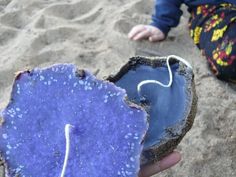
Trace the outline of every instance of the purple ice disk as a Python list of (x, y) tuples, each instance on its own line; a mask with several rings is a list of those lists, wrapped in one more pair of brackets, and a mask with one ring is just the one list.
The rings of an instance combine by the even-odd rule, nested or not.
[(139, 171), (140, 159), (140, 154), (142, 150), (141, 142), (147, 129), (146, 117), (146, 113), (139, 108), (131, 107), (124, 101), (125, 91), (108, 82), (98, 80), (86, 71), (83, 77), (78, 77), (75, 66), (68, 64), (62, 64), (43, 69), (35, 69), (29, 72), (24, 72), (18, 75), (14, 83), (11, 100), (6, 109), (2, 111), (2, 116), (4, 120), (4, 124), (0, 127), (0, 152), (7, 165), (8, 175), (13, 176), (17, 175), (24, 177), (60, 177), (64, 162), (66, 148), (65, 129), (65, 124), (70, 124), (73, 126), (70, 130), (70, 148), (68, 162), (66, 169), (65, 176), (70, 177), (136, 177)]

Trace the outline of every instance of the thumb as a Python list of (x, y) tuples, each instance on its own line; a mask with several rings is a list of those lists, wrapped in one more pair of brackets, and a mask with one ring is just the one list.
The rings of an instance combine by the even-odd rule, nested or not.
[(173, 152), (158, 162), (157, 162), (153, 164), (142, 167), (140, 171), (139, 177), (149, 177), (155, 174), (171, 167), (178, 163), (181, 159), (181, 156), (179, 152), (173, 151), (175, 152)]

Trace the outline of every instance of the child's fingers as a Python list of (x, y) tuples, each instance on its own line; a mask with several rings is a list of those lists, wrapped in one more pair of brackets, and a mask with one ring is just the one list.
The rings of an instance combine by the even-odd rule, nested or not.
[(150, 30), (144, 29), (146, 30), (144, 30), (136, 35), (137, 36), (134, 36), (133, 40), (138, 40), (147, 38), (152, 35)]
[(173, 166), (178, 163), (181, 159), (181, 156), (179, 152), (172, 152), (172, 153), (164, 158), (160, 161), (155, 163), (154, 164), (143, 167), (140, 171), (139, 177), (149, 177), (157, 173)]
[(156, 34), (149, 37), (149, 39), (150, 42), (155, 42), (160, 41), (164, 39), (164, 37), (165, 36)]
[(139, 33), (146, 30), (145, 26), (143, 25), (138, 25), (134, 27), (133, 27), (129, 33), (128, 36), (131, 40), (132, 39)]

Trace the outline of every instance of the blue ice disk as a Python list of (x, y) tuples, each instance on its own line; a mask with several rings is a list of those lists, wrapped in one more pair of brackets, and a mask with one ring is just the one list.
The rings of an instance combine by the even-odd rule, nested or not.
[(68, 162), (64, 176), (71, 177), (136, 177), (138, 173), (140, 164), (140, 156), (142, 149), (141, 143), (147, 129), (146, 113), (142, 109), (128, 105), (124, 98), (126, 95), (124, 90), (106, 81), (102, 81), (97, 79), (92, 75), (85, 71), (77, 71), (75, 65), (65, 64), (62, 64), (43, 69), (37, 69), (20, 73), (16, 78), (14, 83), (10, 102), (6, 108), (2, 111), (2, 116), (4, 123), (0, 127), (0, 151), (5, 163), (9, 176), (34, 177), (60, 177), (64, 163), (66, 147), (65, 130), (65, 125), (70, 124), (72, 126), (69, 132), (69, 141), (70, 146)]
[(146, 84), (141, 87), (141, 94), (138, 94), (137, 87), (139, 83), (145, 80), (156, 80), (166, 85), (168, 84), (170, 79), (169, 74), (168, 68), (165, 66), (155, 68), (151, 66), (145, 65), (138, 65), (130, 70), (125, 74), (117, 81), (114, 83), (118, 86), (125, 89), (130, 100), (137, 104), (141, 104), (143, 98), (145, 98), (146, 106), (146, 110), (150, 116), (149, 121), (150, 125), (145, 139), (144, 145), (144, 149), (147, 149), (153, 146), (158, 146), (168, 135), (167, 128), (174, 126), (182, 121), (185, 121), (185, 110), (189, 108), (188, 101), (188, 96), (186, 90), (186, 77), (178, 72), (179, 65), (174, 63), (171, 67), (173, 78), (173, 82), (170, 88), (163, 87), (157, 84)]

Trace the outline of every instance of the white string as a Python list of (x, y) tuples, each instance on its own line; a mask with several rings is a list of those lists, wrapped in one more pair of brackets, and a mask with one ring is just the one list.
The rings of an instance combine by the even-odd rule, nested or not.
[(66, 124), (65, 127), (65, 133), (66, 145), (66, 149), (64, 161), (63, 167), (60, 177), (64, 177), (65, 175), (65, 173), (68, 161), (70, 148), (70, 128), (74, 127), (73, 126), (69, 124)]
[(173, 55), (171, 55), (167, 57), (166, 63), (168, 68), (169, 76), (169, 82), (168, 84), (164, 84), (159, 81), (155, 80), (145, 80), (140, 82), (137, 86), (137, 91), (140, 97), (141, 97), (141, 87), (146, 84), (151, 84), (149, 83), (157, 84), (163, 87), (167, 88), (171, 86), (173, 82), (173, 78), (171, 68), (169, 64), (169, 62), (170, 58), (174, 58), (182, 62), (190, 68), (192, 69), (192, 67), (187, 61), (180, 57)]

